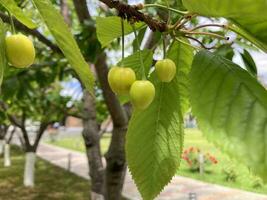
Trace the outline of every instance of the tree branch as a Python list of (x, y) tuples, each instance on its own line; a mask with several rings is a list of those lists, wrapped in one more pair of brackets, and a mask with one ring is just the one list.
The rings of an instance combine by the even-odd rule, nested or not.
[(138, 6), (132, 6), (118, 0), (99, 0), (108, 6), (110, 8), (114, 8), (118, 11), (118, 15), (121, 17), (130, 21), (132, 20), (136, 22), (140, 22), (139, 21), (146, 23), (152, 31), (156, 31), (163, 32), (167, 31), (168, 29), (167, 23), (154, 19), (148, 15), (147, 15), (143, 13), (138, 10), (139, 9)]
[(10, 134), (9, 138), (7, 139), (7, 143), (10, 144), (10, 143), (13, 138), (13, 136), (16, 130), (16, 127), (14, 127)]
[(85, 0), (73, 0), (73, 1), (75, 7), (76, 13), (79, 19), (80, 24), (81, 23), (83, 23), (87, 20), (91, 19), (91, 18), (90, 14), (88, 10), (87, 3)]
[[(40, 41), (52, 49), (51, 50), (55, 51), (53, 52), (61, 53), (61, 51), (58, 46), (54, 44), (43, 35), (37, 30), (30, 29), (18, 21), (19, 20), (13, 19), (14, 20), (14, 24), (17, 29), (21, 31), (25, 32), (36, 37)], [(0, 18), (6, 23), (10, 23), (10, 19), (9, 16), (8, 16), (2, 12), (0, 12)]]
[(36, 151), (41, 138), (46, 129), (50, 123), (46, 122), (41, 122), (39, 129), (37, 133), (37, 136), (34, 142), (33, 149), (35, 151)]
[(67, 0), (60, 0), (60, 7), (61, 13), (63, 17), (65, 22), (70, 26), (71, 26), (72, 22), (70, 17), (69, 8), (67, 4)]

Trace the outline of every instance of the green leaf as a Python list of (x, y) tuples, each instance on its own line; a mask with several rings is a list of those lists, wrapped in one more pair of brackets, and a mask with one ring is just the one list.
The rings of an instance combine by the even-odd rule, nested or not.
[[(182, 103), (180, 100), (183, 93), (180, 93), (180, 84), (179, 80), (182, 76), (179, 72), (171, 83), (162, 83), (155, 77), (155, 73), (153, 73), (150, 79), (153, 83), (156, 89), (156, 95), (154, 100), (150, 106), (144, 111), (134, 111), (133, 115), (130, 121), (128, 131), (126, 137), (126, 155), (129, 168), (135, 182), (144, 200), (153, 200), (170, 181), (175, 174), (180, 164), (180, 157), (182, 152), (184, 135), (183, 128)], [(190, 68), (192, 57), (192, 49), (189, 47), (175, 42), (169, 50), (168, 56), (178, 63), (177, 69), (184, 68)]]
[(218, 47), (214, 53), (218, 55), (222, 56), (229, 60), (232, 60), (234, 56), (234, 50), (231, 45), (225, 44), (223, 46), (222, 44), (219, 48)]
[(258, 1), (250, 0), (191, 0), (183, 0), (183, 4), (189, 11), (197, 13), (204, 16), (215, 17), (224, 17), (228, 19), (240, 28), (231, 27), (231, 29), (240, 34), (247, 39), (259, 47), (266, 51), (267, 51), (267, 17), (266, 13), (267, 7), (266, 0), (256, 0)]
[[(168, 58), (172, 59), (175, 63), (177, 67), (177, 76), (179, 77), (177, 81), (178, 81), (178, 85), (179, 89), (181, 105), (182, 114), (185, 114), (188, 110), (190, 106), (189, 97), (189, 75), (193, 58), (193, 48), (189, 46), (185, 49), (184, 45), (179, 45), (176, 42), (171, 45), (169, 50), (168, 53)], [(180, 59), (182, 49), (184, 49), (184, 53), (185, 59)], [(185, 40), (184, 42), (189, 42)]]
[[(116, 16), (112, 16), (110, 17), (97, 17), (96, 20), (97, 36), (102, 46), (102, 48), (105, 47), (117, 38), (122, 37), (121, 18)], [(126, 35), (133, 32), (132, 27), (125, 19), (124, 22), (124, 29), (125, 35)], [(139, 29), (144, 26), (144, 23), (137, 23), (136, 25), (135, 23), (136, 29)]]
[[(123, 62), (123, 66), (126, 67), (132, 68), (135, 71), (137, 79), (142, 79), (142, 72), (141, 63), (139, 57), (139, 50), (131, 55), (125, 58), (124, 58)], [(152, 67), (153, 56), (153, 52), (151, 50), (145, 49), (146, 50), (142, 50), (141, 53), (143, 59), (145, 70), (146, 75), (148, 75), (149, 72), (151, 67)], [(117, 64), (120, 65), (121, 65), (122, 61), (121, 61)]]
[(255, 63), (255, 62), (252, 57), (248, 51), (244, 49), (244, 53), (242, 54), (241, 55), (242, 58), (246, 68), (253, 76), (257, 76), (257, 67)]
[(0, 4), (4, 6), (16, 19), (29, 28), (32, 29), (36, 28), (38, 26), (21, 10), (23, 9), (19, 8), (14, 0), (0, 0)]
[(245, 163), (254, 173), (260, 176), (266, 181), (267, 179), (267, 115), (267, 92), (265, 88), (258, 83), (257, 79), (252, 76), (246, 71), (237, 65), (224, 58), (205, 51), (203, 51), (197, 54), (193, 62), (190, 78), (191, 82), (191, 87), (190, 91), (191, 97), (191, 102), (194, 115), (197, 117), (200, 127), (209, 140), (213, 142), (230, 155), (236, 158), (241, 162)]
[(5, 26), (1, 19), (0, 20), (0, 87), (1, 87), (3, 80), (4, 72), (7, 64), (5, 48), (5, 43), (6, 31)]
[(94, 80), (94, 76), (88, 64), (84, 59), (77, 44), (70, 31), (68, 27), (60, 13), (56, 10), (50, 0), (33, 0), (42, 17), (48, 28), (51, 32), (55, 39), (59, 47), (67, 59), (78, 75), (85, 87), (91, 92), (93, 92)]
[(138, 41), (142, 41), (145, 35), (147, 29), (146, 28), (142, 28), (138, 33), (138, 37), (133, 40), (132, 43), (133, 48), (133, 52), (135, 52), (139, 50), (139, 45), (137, 41), (138, 38)]

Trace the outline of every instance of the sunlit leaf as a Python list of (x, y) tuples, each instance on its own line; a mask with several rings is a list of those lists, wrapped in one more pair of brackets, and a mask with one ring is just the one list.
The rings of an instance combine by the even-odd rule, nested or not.
[(79, 48), (68, 27), (60, 13), (56, 10), (52, 3), (48, 0), (33, 0), (43, 19), (48, 28), (51, 32), (55, 39), (57, 44), (61, 50), (68, 60), (69, 62), (76, 72), (84, 85), (89, 91), (93, 92), (94, 80), (94, 76), (88, 64), (83, 57)]
[(37, 26), (24, 12), (21, 8), (18, 7), (16, 2), (13, 0), (0, 0), (0, 4), (2, 4), (16, 19), (29, 28), (32, 29), (36, 28)]

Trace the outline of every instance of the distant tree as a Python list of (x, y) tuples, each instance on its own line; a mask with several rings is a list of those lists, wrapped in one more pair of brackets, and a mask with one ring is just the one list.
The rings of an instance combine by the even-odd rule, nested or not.
[[(12, 124), (20, 129), (22, 133), (24, 142), (24, 147), (26, 154), (26, 159), (24, 175), (24, 186), (34, 186), (34, 169), (36, 154), (40, 140), (48, 126), (56, 122), (60, 122), (68, 113), (72, 108), (66, 105), (70, 102), (70, 97), (60, 96), (61, 89), (60, 82), (56, 82), (57, 74), (54, 68), (50, 68), (46, 67), (38, 68), (28, 71), (23, 70), (12, 75), (4, 79), (3, 86), (3, 94), (0, 102), (1, 108), (7, 115)], [(37, 128), (33, 127), (37, 124)]]

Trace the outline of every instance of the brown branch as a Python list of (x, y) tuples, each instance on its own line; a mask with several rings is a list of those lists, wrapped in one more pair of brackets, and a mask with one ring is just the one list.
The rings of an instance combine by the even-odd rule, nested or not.
[(138, 10), (139, 9), (138, 6), (132, 6), (120, 1), (116, 0), (99, 0), (108, 6), (110, 8), (115, 8), (118, 12), (118, 16), (119, 16), (130, 21), (138, 22), (140, 21), (146, 23), (152, 31), (156, 31), (163, 32), (167, 31), (168, 29), (167, 23), (154, 19), (148, 15), (147, 15), (143, 13)]
[[(14, 20), (14, 24), (17, 29), (21, 31), (25, 32), (38, 38), (38, 40), (46, 45), (51, 48), (54, 52), (61, 53), (61, 51), (58, 46), (54, 44), (43, 35), (37, 30), (33, 29), (30, 29), (18, 21), (19, 20), (13, 19)], [(0, 18), (6, 23), (10, 23), (10, 19), (9, 16), (8, 16), (2, 12), (0, 12)]]
[(85, 0), (73, 0), (74, 5), (75, 7), (76, 13), (79, 19), (80, 24), (81, 23), (85, 23), (83, 22), (92, 18), (91, 17), (90, 14), (88, 10), (87, 3)]
[(37, 133), (37, 136), (34, 142), (33, 149), (35, 151), (36, 151), (42, 136), (45, 131), (50, 123), (46, 122), (41, 122), (39, 129)]
[(16, 130), (16, 127), (14, 127), (10, 134), (9, 138), (7, 139), (7, 143), (10, 144), (12, 139), (13, 139), (13, 136)]
[(70, 27), (72, 23), (70, 14), (69, 9), (67, 2), (67, 0), (60, 0), (60, 7), (61, 13), (63, 17), (65, 22), (66, 22)]

